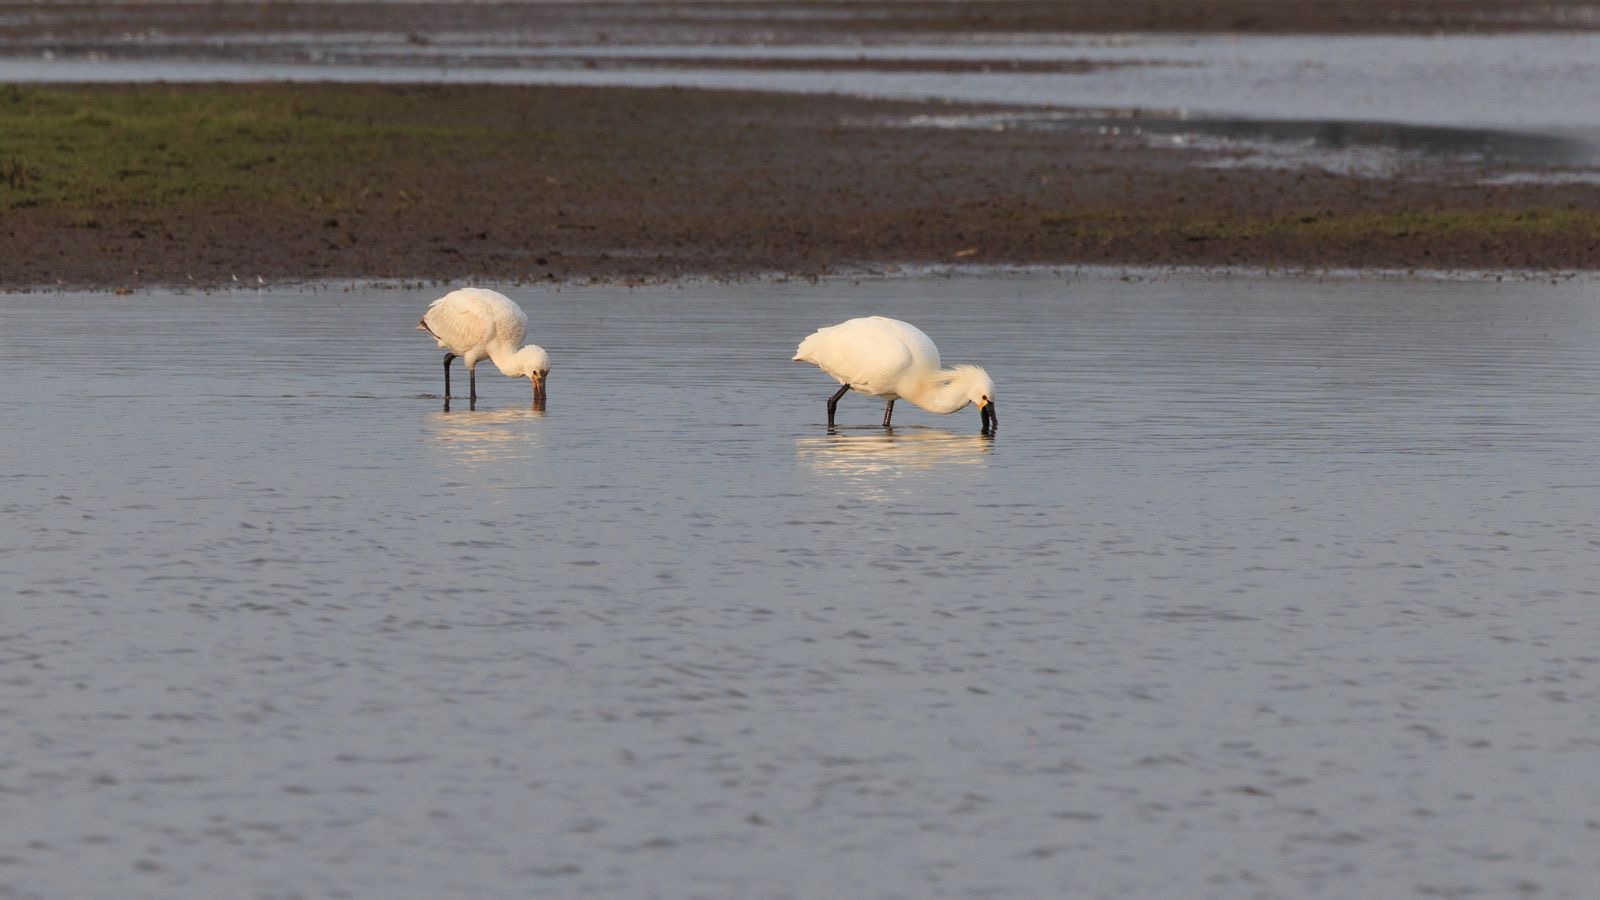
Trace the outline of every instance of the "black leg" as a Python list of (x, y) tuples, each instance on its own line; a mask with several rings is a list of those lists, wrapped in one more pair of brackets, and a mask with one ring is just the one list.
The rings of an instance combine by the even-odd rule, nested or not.
[(890, 428), (894, 403), (893, 398), (887, 401), (886, 409), (882, 424), (883, 428)]
[(475, 375), (475, 367), (469, 367), (469, 382), (470, 388), (469, 401), (476, 402)]
[(445, 381), (445, 398), (448, 400), (451, 395), (450, 384), (450, 368), (451, 362), (457, 357), (452, 353), (446, 353), (443, 361)]
[(827, 403), (828, 421), (828, 427), (832, 428), (834, 425), (835, 413), (838, 402), (849, 389), (849, 385), (844, 383), (836, 393), (831, 396)]

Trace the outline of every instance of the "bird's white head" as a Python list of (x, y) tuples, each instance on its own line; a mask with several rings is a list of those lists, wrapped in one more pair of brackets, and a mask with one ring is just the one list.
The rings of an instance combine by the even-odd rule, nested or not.
[(505, 366), (501, 366), (503, 373), (510, 377), (527, 377), (542, 380), (548, 373), (551, 364), (547, 353), (541, 346), (529, 344), (512, 355)]
[(542, 408), (545, 397), (545, 384), (550, 368), (549, 357), (545, 350), (537, 345), (530, 344), (513, 354), (502, 371), (509, 377), (528, 377), (532, 384), (535, 404)]
[(960, 386), (963, 395), (971, 403), (982, 409), (993, 403), (995, 394), (994, 382), (983, 368), (973, 365), (953, 366), (954, 377), (951, 382)]
[(984, 430), (987, 431), (998, 424), (997, 415), (995, 411), (995, 387), (991, 378), (983, 368), (972, 365), (963, 365), (954, 367), (955, 376), (951, 384), (959, 386), (963, 396), (971, 403), (979, 408)]

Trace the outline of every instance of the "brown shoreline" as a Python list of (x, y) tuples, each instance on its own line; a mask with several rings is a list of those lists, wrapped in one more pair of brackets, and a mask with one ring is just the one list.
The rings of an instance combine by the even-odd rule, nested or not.
[[(1414, 269), (1591, 269), (1600, 265), (1600, 184), (1478, 184), (1473, 171), (1377, 179), (1307, 171), (1201, 167), (1216, 154), (1154, 147), (1132, 137), (1020, 130), (954, 130), (870, 125), (972, 107), (740, 92), (539, 87), (319, 85), (107, 86), (57, 89), (88, 116), (120, 99), (181, 104), (206, 96), (228, 109), (260, 110), (240, 145), (207, 143), (203, 161), (217, 171), (186, 171), (178, 188), (157, 187), (171, 139), (125, 137), (126, 174), (86, 193), (30, 203), (0, 175), (1, 290), (46, 285), (105, 287), (330, 279), (555, 280), (849, 272), (895, 264), (1077, 264)], [(369, 139), (340, 137), (332, 152), (312, 155), (313, 127), (363, 117), (384, 127)], [(51, 174), (34, 172), (36, 192)]]

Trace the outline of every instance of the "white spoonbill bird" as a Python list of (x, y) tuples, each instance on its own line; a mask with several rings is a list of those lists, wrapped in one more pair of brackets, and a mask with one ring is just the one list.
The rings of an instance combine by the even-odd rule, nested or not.
[(828, 425), (833, 428), (836, 407), (840, 398), (849, 390), (886, 399), (887, 403), (882, 425), (890, 428), (895, 399), (903, 397), (928, 412), (946, 415), (976, 403), (980, 411), (984, 434), (999, 426), (995, 409), (995, 387), (989, 375), (981, 367), (966, 365), (943, 369), (938, 348), (924, 332), (907, 322), (875, 316), (853, 319), (817, 330), (799, 345), (793, 360), (815, 364), (842, 385), (827, 401)]
[(432, 302), (416, 328), (428, 332), (446, 352), (444, 362), (446, 399), (450, 398), (450, 364), (458, 356), (463, 358), (469, 371), (471, 401), (476, 402), (475, 367), (482, 359), (489, 358), (504, 375), (515, 378), (526, 377), (532, 382), (534, 405), (542, 405), (545, 398), (545, 382), (551, 365), (545, 349), (533, 344), (523, 345), (527, 327), (527, 316), (515, 302), (496, 291), (478, 288), (464, 288), (452, 292)]

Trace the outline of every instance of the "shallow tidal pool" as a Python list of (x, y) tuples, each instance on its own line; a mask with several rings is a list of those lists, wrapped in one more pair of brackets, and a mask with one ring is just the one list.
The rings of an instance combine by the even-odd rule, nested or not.
[[(482, 368), (477, 409), (442, 408), (440, 353), (413, 325), (435, 291), (363, 287), (196, 293), (1, 295), (0, 648), (0, 896), (853, 896), (1582, 896), (1596, 883), (1600, 801), (1600, 283), (1036, 273), (803, 282), (510, 290), (554, 361), (546, 410), (530, 410), (530, 386)], [(936, 418), (902, 402), (886, 434), (878, 401), (847, 395), (834, 434), (824, 428), (828, 378), (788, 358), (812, 328), (870, 312), (917, 322), (953, 362), (982, 363), (996, 380), (1000, 432), (980, 437), (977, 410)]]

